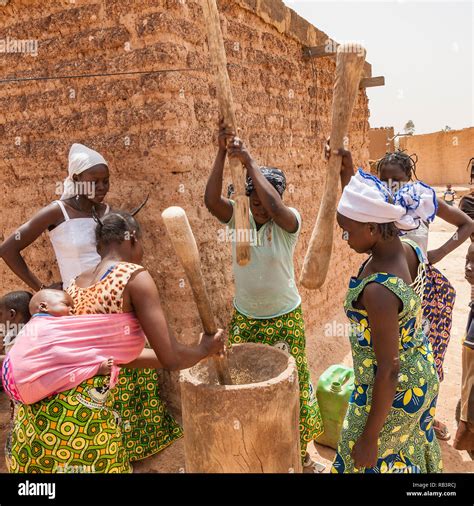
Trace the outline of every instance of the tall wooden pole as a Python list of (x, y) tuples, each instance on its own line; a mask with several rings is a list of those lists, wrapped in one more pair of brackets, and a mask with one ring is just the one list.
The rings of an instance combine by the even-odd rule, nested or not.
[[(325, 187), (321, 204), (305, 258), (300, 280), (303, 286), (309, 289), (318, 289), (324, 283), (328, 270), (333, 244), (334, 223), (338, 198), (339, 180), (342, 160), (341, 156), (332, 154), (328, 162)], [(347, 134), (350, 120), (358, 91), (366, 53), (364, 47), (355, 48), (350, 44), (346, 45), (342, 44), (337, 48), (336, 76), (334, 88), (332, 110), (331, 151), (336, 151), (344, 147), (344, 138)]]
[[(237, 130), (234, 105), (230, 81), (227, 69), (227, 61), (216, 0), (202, 0), (207, 30), (209, 52), (216, 76), (217, 96), (221, 115), (226, 123), (236, 134)], [(250, 233), (249, 210), (249, 200), (245, 193), (245, 169), (237, 159), (229, 159), (229, 163), (235, 194), (233, 198), (235, 202), (236, 261), (241, 266), (246, 265), (250, 260)]]
[[(215, 334), (217, 331), (217, 327), (210, 303), (203, 276), (201, 269), (200, 256), (194, 236), (185, 212), (181, 207), (169, 207), (161, 214), (176, 253), (184, 269), (192, 290), (204, 330), (205, 334)], [(219, 358), (217, 356), (213, 358), (220, 384), (232, 384), (226, 357)]]

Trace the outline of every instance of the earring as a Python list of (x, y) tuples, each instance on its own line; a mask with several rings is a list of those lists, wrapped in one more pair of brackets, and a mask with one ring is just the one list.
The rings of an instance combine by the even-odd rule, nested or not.
[(76, 201), (79, 201), (80, 197), (78, 193), (75, 197)]

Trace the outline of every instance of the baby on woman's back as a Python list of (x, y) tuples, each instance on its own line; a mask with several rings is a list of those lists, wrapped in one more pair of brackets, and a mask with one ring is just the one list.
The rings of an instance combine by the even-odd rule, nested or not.
[[(55, 317), (70, 316), (74, 315), (74, 302), (71, 296), (65, 291), (54, 289), (44, 289), (37, 292), (32, 298), (30, 302), (29, 307), (32, 318), (44, 316), (51, 316)], [(101, 363), (97, 372), (97, 375), (107, 375), (111, 373), (114, 359), (110, 358)]]

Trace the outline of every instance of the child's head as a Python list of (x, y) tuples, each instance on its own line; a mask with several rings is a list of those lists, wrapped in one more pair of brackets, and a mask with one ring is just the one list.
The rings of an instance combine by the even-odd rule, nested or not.
[(448, 190), (451, 190), (452, 186), (452, 184), (447, 184), (446, 186)]
[(472, 285), (474, 285), (474, 244), (472, 241), (471, 243), (466, 256), (465, 273), (465, 277), (468, 282)]
[(57, 317), (62, 316), (72, 316), (74, 303), (70, 295), (62, 290), (45, 289), (37, 292), (32, 298), (30, 302), (29, 307), (31, 314), (40, 313), (48, 313), (49, 315)]
[(29, 309), (29, 304), (32, 297), (32, 294), (26, 291), (15, 291), (6, 294), (0, 298), (0, 325), (1, 333), (4, 334), (8, 333), (11, 326), (14, 325), (21, 325), (25, 324), (30, 320), (31, 316)]
[(414, 175), (416, 178), (416, 154), (414, 158), (401, 150), (393, 153), (388, 153), (377, 162), (377, 173), (380, 180), (388, 184), (393, 190), (397, 190), (405, 183), (409, 182)]

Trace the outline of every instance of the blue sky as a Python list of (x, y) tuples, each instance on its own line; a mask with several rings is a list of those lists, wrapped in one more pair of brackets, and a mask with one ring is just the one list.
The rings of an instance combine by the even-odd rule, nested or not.
[(385, 86), (367, 89), (370, 105), (370, 123), (372, 127), (394, 126), (396, 131), (402, 131), (405, 124), (409, 119), (413, 120), (416, 133), (426, 133), (440, 130), (447, 125), (454, 129), (474, 126), (474, 2), (470, 0), (449, 1), (375, 0), (368, 1), (352, 0), (339, 1), (311, 0), (284, 0), (286, 4), (311, 23), (337, 41), (360, 41), (367, 50), (367, 59), (372, 65), (372, 76), (385, 75)]

